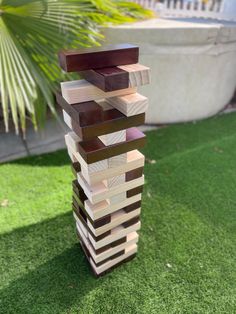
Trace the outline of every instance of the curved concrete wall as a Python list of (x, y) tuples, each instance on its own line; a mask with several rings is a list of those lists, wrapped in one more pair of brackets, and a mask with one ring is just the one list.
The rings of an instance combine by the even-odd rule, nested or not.
[(105, 29), (104, 32), (108, 43), (129, 42), (134, 43), (140, 46), (140, 63), (150, 66), (152, 81), (150, 85), (139, 88), (141, 93), (149, 97), (150, 103), (146, 121), (149, 123), (170, 123), (195, 120), (208, 117), (213, 115), (220, 111), (230, 100), (236, 87), (236, 25), (230, 24), (225, 25), (211, 22), (197, 23), (181, 21), (155, 19), (142, 22)]

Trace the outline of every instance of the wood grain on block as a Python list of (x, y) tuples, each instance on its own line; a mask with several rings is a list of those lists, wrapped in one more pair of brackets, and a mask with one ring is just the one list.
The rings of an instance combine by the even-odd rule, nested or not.
[[(57, 93), (57, 102), (63, 109), (67, 114), (66, 116), (64, 113), (64, 118), (66, 123), (69, 127), (72, 130), (82, 139), (84, 140), (105, 134), (114, 132), (126, 129), (131, 127), (138, 126), (144, 124), (145, 118), (145, 114), (143, 113), (135, 116), (127, 117), (118, 110), (114, 108), (109, 104), (105, 101), (100, 101), (98, 107), (92, 109), (93, 115), (91, 115), (89, 110), (85, 111), (81, 105), (87, 105), (88, 103), (77, 104), (71, 105), (67, 103), (60, 93)], [(70, 109), (75, 107), (77, 110)], [(82, 114), (83, 118), (82, 120), (80, 116)], [(78, 110), (77, 114), (74, 113)], [(90, 108), (90, 102), (88, 106)]]
[[(92, 260), (96, 266), (97, 267), (99, 267), (108, 262), (111, 260), (116, 259), (118, 257), (123, 256), (121, 255), (125, 254), (125, 250), (123, 250), (112, 256), (106, 259), (101, 262), (97, 263), (94, 262), (93, 259), (84, 243), (80, 236), (78, 230), (77, 233), (79, 239), (80, 245), (86, 256), (89, 263), (90, 263), (90, 260)], [(101, 276), (94, 272), (93, 267), (92, 270), (95, 276), (97, 277)]]
[(60, 92), (56, 92), (56, 98), (57, 102), (68, 115), (78, 124), (82, 127), (96, 123), (97, 123), (103, 120), (103, 113), (102, 115), (103, 110), (99, 104), (94, 101), (79, 103), (72, 105), (66, 102), (66, 101), (62, 96)]
[(144, 163), (145, 159), (143, 154), (137, 150), (133, 150), (125, 154), (119, 155), (108, 159), (108, 169), (107, 169), (89, 174), (88, 173), (85, 167), (85, 170), (82, 164), (81, 168), (81, 172), (86, 181), (90, 184), (98, 183), (99, 182), (112, 177), (120, 175), (134, 169), (139, 168), (144, 166)]
[[(98, 236), (95, 236), (91, 230), (89, 228), (87, 223), (87, 219), (82, 210), (77, 210), (77, 209), (72, 202), (73, 215), (74, 219), (75, 219), (76, 223), (80, 223), (79, 222), (83, 224), (84, 228), (86, 228), (86, 229), (88, 233), (95, 241), (99, 241), (103, 239), (109, 235), (111, 234), (111, 232), (110, 230)], [(126, 225), (125, 227), (127, 227)]]
[(138, 63), (139, 49), (137, 46), (129, 44), (118, 44), (116, 45), (110, 45), (98, 47), (80, 49), (66, 50), (61, 50), (58, 55), (59, 59), (59, 63), (63, 70), (67, 72), (73, 72), (107, 67), (111, 67), (119, 65)]
[(78, 152), (79, 147), (78, 145), (81, 140), (80, 137), (73, 132), (70, 132), (65, 135), (65, 142), (67, 146), (68, 147), (72, 149), (72, 153), (74, 153)]
[(82, 240), (86, 246), (94, 262), (97, 263), (101, 262), (117, 253), (122, 250), (123, 250), (128, 246), (134, 244), (138, 242), (139, 237), (137, 232), (133, 232), (127, 235), (127, 239), (126, 242), (124, 242), (116, 246), (112, 247), (111, 246), (107, 249), (103, 251), (100, 253), (96, 253), (93, 247), (88, 238), (87, 238), (78, 224), (76, 224), (76, 227)]
[(95, 253), (98, 254), (99, 254), (111, 248), (113, 248), (119, 245), (123, 244), (127, 242), (127, 236), (124, 237), (108, 244), (99, 249), (96, 250), (93, 246), (91, 242), (89, 243), (91, 244), (93, 248)]
[(123, 250), (125, 250), (125, 248), (133, 244), (137, 244), (138, 242), (139, 237), (137, 233), (135, 231), (127, 236), (127, 242), (125, 243), (123, 243), (116, 247), (111, 248), (99, 254), (95, 254), (95, 253), (92, 247), (84, 236), (85, 235), (81, 235), (86, 246), (95, 264), (96, 264), (109, 259), (109, 258), (113, 256), (119, 252)]
[[(78, 217), (83, 216), (87, 224), (88, 220), (95, 229), (103, 226), (111, 222), (111, 216), (110, 214), (98, 219), (94, 220), (90, 217), (88, 213), (80, 200), (77, 196), (78, 195), (73, 194), (73, 205), (72, 207), (74, 211), (77, 215)], [(134, 210), (136, 209), (135, 207)]]
[(145, 85), (150, 83), (150, 69), (147, 67), (143, 65), (139, 64), (128, 64), (130, 65), (118, 66), (118, 68), (128, 73), (129, 77), (129, 87), (133, 87)]
[(122, 193), (117, 194), (113, 196), (112, 196), (108, 199), (106, 200), (108, 201), (110, 205), (120, 203), (126, 200), (127, 196), (127, 193), (126, 192), (122, 192)]
[(118, 143), (126, 141), (126, 130), (121, 130), (123, 131), (119, 131), (103, 135), (99, 136), (99, 138), (103, 143), (103, 144), (107, 146)]
[(96, 254), (99, 254), (104, 251), (108, 249), (119, 245), (126, 242), (128, 234), (133, 233), (131, 232), (136, 232), (140, 229), (141, 225), (140, 221), (138, 220), (132, 219), (131, 218), (130, 223), (127, 227), (123, 224), (119, 226), (112, 229), (109, 234), (104, 237), (99, 239), (94, 237), (89, 234), (91, 233), (87, 231), (88, 227), (84, 227), (84, 225), (80, 220), (76, 218), (76, 228), (78, 225), (80, 229), (81, 229), (91, 245)]
[(140, 221), (138, 221), (127, 227), (121, 225), (117, 227), (112, 229), (110, 234), (105, 237), (102, 239), (97, 241), (92, 237), (90, 233), (88, 233), (88, 237), (90, 241), (95, 249), (99, 249), (113, 242), (126, 236), (130, 233), (134, 231), (138, 231), (140, 229), (141, 225)]
[(125, 249), (125, 253), (122, 255), (118, 257), (107, 262), (100, 266), (96, 266), (96, 265), (93, 261), (91, 257), (90, 259), (90, 263), (94, 271), (97, 275), (99, 275), (107, 270), (111, 268), (115, 265), (129, 257), (137, 253), (137, 246), (138, 245), (134, 244)]
[(131, 219), (139, 216), (140, 214), (141, 209), (139, 208), (127, 213), (123, 209), (116, 212), (111, 215), (111, 222), (105, 225), (95, 229), (89, 221), (87, 222), (88, 226), (88, 227), (95, 236), (98, 236), (124, 223), (125, 223)]
[(114, 109), (108, 102), (107, 103), (105, 99), (101, 100), (98, 100), (97, 103), (102, 107), (103, 111), (105, 111), (109, 110)]
[[(96, 273), (92, 266), (91, 266), (90, 259), (92, 259), (90, 254), (86, 247), (81, 239), (80, 240), (80, 245), (87, 259), (90, 264), (91, 268), (95, 277), (98, 278), (110, 272), (117, 267), (127, 262), (132, 260), (136, 255), (136, 253), (134, 254), (129, 256), (115, 264), (111, 267), (100, 273)], [(125, 250), (121, 251), (115, 255), (114, 255), (110, 258), (107, 260), (113, 260), (124, 255), (125, 254)], [(99, 264), (94, 263), (96, 267), (102, 266), (103, 265), (109, 261), (105, 260), (103, 262), (97, 263)], [(78, 236), (79, 238), (79, 235), (77, 231)]]
[(79, 74), (86, 80), (100, 89), (106, 92), (111, 91), (128, 88), (129, 86), (129, 73), (117, 67), (110, 67), (106, 68), (98, 69), (93, 69), (85, 71), (80, 72)]
[(110, 158), (108, 158), (108, 168), (115, 168), (121, 165), (123, 165), (127, 163), (128, 153), (123, 153), (125, 154), (121, 154)]
[(126, 180), (127, 182), (125, 174), (121, 174), (123, 175), (116, 176), (109, 179), (103, 181), (104, 183), (107, 187), (108, 188), (113, 188), (111, 187), (116, 186), (122, 184), (123, 184)]
[(76, 222), (76, 229), (78, 230), (82, 230), (82, 232), (83, 234), (89, 242), (95, 254), (99, 254), (104, 252), (112, 248), (114, 248), (122, 244), (125, 244), (127, 241), (127, 236), (125, 236), (117, 240), (111, 242), (98, 249), (95, 249), (92, 243), (89, 239), (87, 231), (86, 233), (83, 232), (84, 230), (85, 229), (80, 227), (83, 227), (83, 224), (80, 224)]
[(75, 203), (72, 203), (73, 215), (75, 219), (76, 222), (81, 222), (95, 241), (99, 241), (104, 238), (111, 234), (111, 230), (116, 227), (120, 225), (124, 225), (125, 229), (126, 228), (138, 221), (139, 221), (139, 217), (141, 209), (142, 208), (138, 208), (131, 211), (126, 211), (122, 209), (116, 212), (111, 215), (111, 221), (105, 225), (101, 226), (102, 227), (94, 228), (93, 226), (82, 209), (77, 207)]
[(138, 178), (131, 181), (125, 182), (122, 184), (108, 188), (104, 182), (100, 182), (93, 185), (89, 185), (83, 177), (81, 173), (79, 173), (77, 178), (80, 185), (84, 191), (91, 203), (95, 204), (96, 203), (109, 198), (115, 195), (143, 185), (144, 183), (144, 175)]
[(136, 128), (128, 128), (126, 134), (126, 142), (115, 144), (108, 146), (106, 146), (97, 138), (85, 141), (81, 141), (78, 145), (79, 152), (87, 164), (92, 163), (119, 155), (135, 149), (143, 147), (145, 143), (145, 134), (140, 131)]
[(76, 157), (74, 155), (71, 149), (67, 147), (67, 151), (71, 161), (73, 163), (78, 161)]
[(80, 163), (82, 169), (83, 166), (84, 171), (86, 171), (88, 177), (90, 174), (98, 172), (108, 169), (108, 160), (106, 159), (102, 160), (89, 164), (88, 165), (77, 151), (74, 150), (78, 148), (78, 143), (80, 143), (75, 140), (75, 133), (71, 132), (69, 132), (69, 133), (65, 135), (65, 140), (69, 154), (73, 155), (73, 158), (76, 158), (76, 161)]
[(142, 113), (146, 112), (148, 108), (148, 101), (147, 97), (137, 93), (133, 93), (133, 94), (126, 95), (108, 98), (105, 100), (115, 108), (127, 116), (133, 116)]
[[(94, 204), (93, 204), (88, 200), (85, 201), (84, 205), (87, 212), (93, 220), (95, 220), (105, 216), (114, 212), (120, 209), (125, 208), (130, 205), (141, 201), (141, 194), (136, 194), (131, 197), (127, 198), (127, 197), (122, 199), (121, 201), (119, 198), (118, 202), (110, 204), (110, 199), (107, 199), (98, 203)], [(140, 207), (140, 203), (139, 205), (138, 203), (136, 208)]]
[(77, 233), (79, 240), (80, 244), (82, 248), (86, 253), (86, 258), (87, 256), (88, 260), (92, 259), (94, 263), (97, 267), (102, 265), (109, 261), (114, 259), (124, 254), (125, 253), (124, 249), (104, 259), (103, 260), (96, 263), (94, 260), (94, 258), (89, 251), (87, 246), (85, 244), (80, 234), (78, 229), (77, 228)]
[(122, 89), (110, 92), (105, 92), (85, 80), (77, 80), (73, 81), (61, 82), (61, 89), (62, 95), (66, 101), (70, 104), (74, 104), (79, 103), (92, 101), (101, 100), (105, 98), (118, 96), (136, 93), (137, 89), (135, 88), (130, 88)]
[(72, 129), (72, 120), (70, 116), (68, 115), (66, 111), (62, 110), (63, 114), (63, 117), (64, 121), (69, 128)]
[(101, 69), (93, 69), (81, 72), (79, 73), (84, 79), (106, 92), (130, 87), (134, 87), (149, 84), (150, 82), (150, 69), (143, 65), (137, 63), (131, 64), (114, 67), (105, 68)]

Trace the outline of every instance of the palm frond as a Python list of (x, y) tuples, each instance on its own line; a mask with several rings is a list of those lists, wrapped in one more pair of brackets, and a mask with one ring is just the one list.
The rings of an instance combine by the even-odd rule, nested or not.
[(17, 134), (19, 130), (19, 124), (24, 133), (26, 128), (26, 117), (29, 116), (35, 127), (42, 125), (45, 115), (47, 105), (55, 113), (54, 99), (53, 94), (58, 83), (62, 79), (63, 73), (58, 67), (57, 52), (62, 48), (72, 48), (80, 46), (86, 47), (96, 45), (102, 40), (98, 25), (109, 23), (131, 21), (138, 17), (148, 16), (146, 11), (131, 4), (119, 1), (103, 0), (25, 0), (18, 1), (9, 0), (0, 0), (0, 101), (2, 106), (5, 125), (7, 132), (9, 128), (9, 114), (11, 113)]

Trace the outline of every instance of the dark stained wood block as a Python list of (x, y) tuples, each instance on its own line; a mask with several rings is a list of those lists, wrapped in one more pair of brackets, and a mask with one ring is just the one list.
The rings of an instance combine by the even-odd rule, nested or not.
[[(86, 221), (88, 220), (95, 229), (103, 226), (111, 222), (111, 214), (108, 214), (98, 219), (94, 220), (92, 219), (86, 210), (84, 204), (85, 200), (87, 200), (87, 196), (86, 195), (80, 186), (79, 185), (79, 189), (75, 188), (74, 185), (76, 180), (74, 180), (73, 183), (73, 195), (72, 199), (73, 201), (73, 205), (77, 208), (77, 212), (78, 211), (82, 210), (84, 215), (86, 216)], [(139, 201), (134, 203), (123, 208), (126, 213), (128, 213), (137, 209), (141, 207), (141, 201)]]
[[(72, 208), (75, 214), (80, 221), (92, 237), (96, 242), (101, 240), (110, 235), (111, 234), (111, 230), (109, 230), (98, 236), (95, 236), (91, 230), (90, 229), (87, 223), (88, 219), (85, 213), (81, 208), (82, 207), (78, 207), (76, 203), (73, 202), (72, 204)], [(135, 224), (139, 221), (139, 216), (137, 216), (121, 224), (124, 228), (127, 228)], [(133, 210), (135, 210), (134, 208)]]
[(118, 155), (125, 153), (129, 151), (143, 147), (145, 143), (145, 134), (140, 131), (136, 128), (127, 129), (126, 136), (126, 141), (121, 143), (117, 143), (109, 146), (106, 146), (97, 138), (85, 141), (81, 141), (78, 145), (79, 152), (84, 160), (89, 164)]
[(95, 69), (80, 72), (80, 75), (89, 82), (99, 88), (106, 92), (122, 89), (128, 88), (129, 86), (129, 73), (117, 67), (111, 67), (107, 68), (99, 69), (93, 70)]
[[(83, 241), (82, 237), (77, 229), (77, 233), (80, 243), (80, 244), (86, 256), (88, 261), (89, 261), (91, 257), (92, 260), (96, 267), (98, 267), (106, 263), (107, 261), (112, 260), (120, 256), (125, 254), (125, 250), (121, 250), (121, 251), (109, 257), (98, 263), (95, 263), (95, 262), (92, 256), (86, 246), (84, 242)], [(113, 265), (112, 269), (114, 267)]]
[(99, 274), (95, 274), (97, 273), (93, 271), (95, 270), (92, 269), (93, 273), (96, 278), (99, 278), (107, 274), (115, 269), (120, 266), (126, 263), (131, 261), (132, 260), (136, 257), (136, 253), (124, 259), (110, 268), (103, 272)]
[(125, 254), (125, 250), (122, 250), (109, 257), (100, 262), (96, 263), (95, 263), (94, 259), (93, 261), (96, 267), (98, 267), (104, 264), (108, 261), (112, 260), (120, 256)]
[[(143, 113), (136, 115), (128, 117), (121, 113), (119, 110), (115, 109), (103, 110), (101, 106), (93, 101), (98, 107), (95, 108), (95, 105), (90, 102), (88, 106), (91, 110), (86, 111), (79, 105), (83, 104), (84, 107), (86, 107), (88, 103), (83, 103), (79, 104), (71, 105), (67, 103), (60, 93), (56, 93), (56, 98), (58, 103), (68, 114), (71, 118), (72, 130), (83, 140), (94, 138), (94, 137), (118, 131), (132, 127), (137, 126), (144, 124), (145, 120), (145, 114)], [(83, 124), (81, 124), (81, 118), (80, 114), (81, 110), (83, 114)], [(88, 116), (86, 119), (86, 115)]]
[(122, 225), (126, 228), (130, 227), (132, 225), (137, 223), (138, 221), (139, 223), (140, 217), (141, 216), (136, 216), (138, 217), (135, 217), (131, 219), (130, 220), (123, 223)]
[(105, 232), (102, 234), (98, 236), (95, 236), (88, 226), (87, 223), (87, 217), (81, 208), (76, 206), (76, 203), (73, 202), (72, 204), (72, 208), (74, 212), (78, 218), (90, 234), (93, 238), (95, 241), (99, 241), (103, 239), (107, 236), (111, 234), (111, 232), (110, 230)]
[(74, 104), (72, 105), (66, 102), (66, 101), (62, 96), (60, 92), (56, 92), (56, 98), (57, 102), (68, 114), (79, 127), (82, 127), (95, 124), (99, 122), (103, 121), (103, 111), (100, 105), (94, 101), (85, 102), (81, 103)]
[(137, 187), (133, 189), (127, 191), (126, 194), (127, 198), (131, 197), (135, 195), (140, 194), (143, 192), (143, 186), (138, 186), (140, 187)]
[(81, 171), (80, 163), (78, 162), (73, 162), (71, 165), (71, 169), (73, 174), (76, 179), (77, 177), (77, 173)]
[(124, 210), (127, 214), (128, 213), (138, 208), (141, 208), (141, 201), (137, 201), (139, 202), (136, 202), (130, 205), (125, 207)]
[(113, 248), (126, 242), (127, 240), (127, 236), (124, 237), (119, 239), (106, 245), (101, 248), (96, 250), (97, 249), (94, 249), (93, 245), (90, 241), (90, 244), (93, 248), (96, 254), (98, 254), (102, 253), (111, 248)]
[(72, 72), (103, 68), (136, 63), (138, 62), (139, 51), (139, 47), (129, 44), (120, 44), (116, 45), (113, 45), (90, 48), (70, 50), (63, 50), (59, 52), (59, 63), (62, 69), (67, 72)]
[(106, 224), (111, 222), (111, 214), (105, 216), (96, 220), (93, 220), (86, 211), (84, 206), (81, 206), (81, 200), (73, 196), (73, 203), (77, 209), (78, 211), (80, 207), (86, 217), (86, 221), (88, 219), (94, 228), (98, 228), (104, 226)]
[(126, 178), (126, 182), (136, 179), (142, 176), (143, 174), (143, 168), (145, 167), (139, 167), (141, 168), (137, 168), (128, 172), (126, 172), (125, 177)]

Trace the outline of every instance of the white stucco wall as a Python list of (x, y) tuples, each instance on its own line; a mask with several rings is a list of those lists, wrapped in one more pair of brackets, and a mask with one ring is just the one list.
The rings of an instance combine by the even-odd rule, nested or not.
[(140, 62), (151, 67), (151, 85), (143, 87), (139, 89), (141, 93), (149, 97), (150, 104), (146, 120), (149, 123), (168, 123), (193, 120), (208, 117), (213, 115), (219, 111), (228, 103), (232, 96), (236, 87), (236, 25), (228, 23), (226, 25), (211, 22), (198, 23), (170, 20), (154, 19), (127, 25), (123, 25), (116, 27), (111, 27), (104, 30), (107, 42), (112, 43), (128, 42), (136, 44), (140, 46)]

